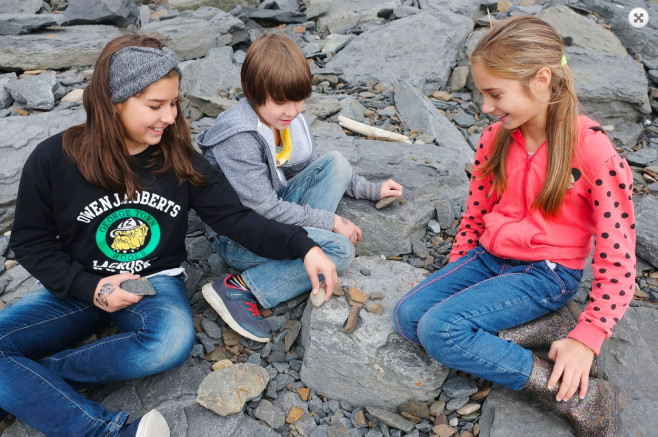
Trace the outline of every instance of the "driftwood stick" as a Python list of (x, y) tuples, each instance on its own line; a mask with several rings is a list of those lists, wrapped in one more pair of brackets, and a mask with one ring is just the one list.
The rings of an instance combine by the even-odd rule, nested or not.
[(407, 136), (388, 131), (361, 123), (343, 116), (338, 116), (338, 121), (340, 126), (360, 134), (378, 139), (399, 142), (412, 143)]

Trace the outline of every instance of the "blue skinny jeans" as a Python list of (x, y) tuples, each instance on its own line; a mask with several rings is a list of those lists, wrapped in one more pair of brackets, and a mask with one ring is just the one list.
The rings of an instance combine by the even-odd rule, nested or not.
[(512, 342), (501, 339), (496, 335), (501, 330), (520, 325), (557, 309), (566, 303), (577, 292), (583, 270), (576, 270), (543, 261), (522, 261), (499, 258), (478, 246), (459, 259), (449, 264), (420, 283), (402, 298), (393, 309), (393, 320), (396, 331), (406, 339), (419, 344), (435, 359), (445, 365), (494, 382), (513, 390), (520, 390), (526, 383), (531, 373), (533, 361), (531, 352)]
[[(304, 267), (303, 260), (273, 260), (257, 255), (225, 236), (218, 236), (211, 239), (212, 247), (231, 267), (242, 271), (242, 277), (261, 305), (265, 308), (270, 308), (311, 290), (311, 281)], [(332, 152), (318, 159), (290, 180), (278, 195), (286, 201), (334, 212), (352, 178), (352, 169), (350, 164), (341, 154)], [(354, 247), (346, 237), (328, 230), (310, 227), (305, 227), (309, 237), (314, 240), (334, 263), (339, 274), (346, 269), (354, 258)]]
[[(159, 373), (182, 364), (189, 357), (194, 341), (194, 330), (186, 287), (181, 278), (161, 275), (149, 279), (157, 294), (153, 296), (146, 296), (139, 302), (115, 313), (108, 313), (92, 305), (75, 300), (61, 300), (43, 288), (36, 291), (0, 312), (0, 407), (26, 423), (50, 436), (115, 436), (128, 417), (126, 412), (108, 411), (100, 404), (89, 400), (74, 389), (100, 384), (137, 378)], [(119, 328), (120, 333), (80, 346), (75, 345), (111, 321)]]

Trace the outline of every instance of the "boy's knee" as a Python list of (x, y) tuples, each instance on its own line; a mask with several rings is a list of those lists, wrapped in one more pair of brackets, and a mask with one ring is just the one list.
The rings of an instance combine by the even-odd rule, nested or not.
[(325, 158), (329, 160), (331, 165), (335, 172), (341, 176), (341, 178), (349, 181), (351, 179), (353, 171), (351, 164), (347, 160), (340, 152), (336, 151), (331, 151), (326, 154)]

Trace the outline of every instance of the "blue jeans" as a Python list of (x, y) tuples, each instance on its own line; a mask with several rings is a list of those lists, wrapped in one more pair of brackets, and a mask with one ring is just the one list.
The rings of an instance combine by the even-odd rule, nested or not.
[[(182, 364), (188, 357), (194, 343), (194, 330), (186, 287), (180, 277), (156, 276), (149, 279), (157, 294), (153, 296), (146, 296), (139, 302), (115, 313), (108, 313), (92, 305), (75, 300), (61, 300), (42, 288), (0, 312), (0, 407), (49, 436), (115, 436), (128, 417), (127, 412), (109, 412), (100, 404), (89, 400), (74, 389), (99, 384), (132, 379), (159, 373)], [(120, 333), (77, 347), (78, 343), (111, 321), (118, 327)]]
[(555, 263), (553, 268), (545, 261), (522, 261), (505, 259), (494, 256), (479, 246), (424, 280), (399, 301), (393, 311), (393, 320), (396, 331), (406, 339), (421, 344), (433, 358), (445, 365), (492, 381), (513, 390), (520, 390), (526, 383), (531, 373), (533, 361), (531, 352), (514, 343), (498, 338), (497, 333), (504, 329), (520, 325), (557, 309), (566, 303), (577, 292), (583, 271), (570, 269)]
[[(212, 247), (231, 267), (242, 271), (242, 277), (261, 305), (265, 308), (270, 308), (311, 290), (311, 281), (304, 267), (303, 260), (273, 260), (256, 255), (239, 244), (224, 236), (218, 236), (211, 239)], [(334, 212), (352, 178), (352, 168), (342, 155), (336, 152), (331, 152), (317, 160), (288, 181), (288, 185), (279, 192), (278, 196), (286, 201)], [(334, 263), (339, 274), (347, 268), (354, 257), (354, 247), (346, 237), (328, 230), (310, 227), (305, 227), (308, 234)]]

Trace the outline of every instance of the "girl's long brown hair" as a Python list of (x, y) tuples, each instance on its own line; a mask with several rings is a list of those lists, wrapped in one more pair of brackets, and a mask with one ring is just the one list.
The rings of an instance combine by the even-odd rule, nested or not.
[[(108, 42), (96, 62), (90, 84), (83, 92), (83, 103), (87, 117), (85, 123), (67, 129), (63, 136), (63, 148), (66, 155), (74, 162), (82, 175), (89, 183), (117, 193), (128, 194), (129, 198), (134, 198), (135, 192), (145, 188), (133, 172), (133, 159), (126, 146), (123, 126), (110, 98), (109, 77), (110, 58), (117, 51), (130, 46), (139, 46), (161, 49), (164, 45), (156, 39), (138, 35), (125, 35)], [(186, 181), (199, 185), (205, 183), (204, 177), (193, 168), (192, 159), (193, 149), (189, 127), (183, 117), (178, 100), (176, 104), (178, 112), (174, 123), (165, 129), (158, 147), (158, 153), (162, 153), (164, 160), (163, 167), (153, 173), (157, 175), (163, 174), (173, 167), (181, 184)], [(171, 70), (166, 77), (179, 76), (177, 70)]]
[[(472, 62), (480, 62), (494, 76), (521, 82), (527, 95), (532, 96), (529, 86), (530, 81), (541, 68), (549, 68), (552, 74), (550, 86), (551, 96), (547, 112), (546, 129), (548, 151), (548, 165), (546, 179), (540, 193), (534, 201), (532, 206), (539, 209), (546, 217), (554, 217), (559, 213), (571, 176), (572, 162), (576, 153), (578, 130), (578, 101), (573, 77), (567, 65), (561, 65), (564, 47), (561, 38), (549, 24), (538, 18), (527, 15), (518, 15), (502, 21), (494, 26), (477, 44), (470, 56)], [(481, 168), (483, 177), (493, 173), (494, 180), (492, 190), (499, 195), (507, 187), (505, 166), (512, 133), (501, 126), (494, 140), (494, 149), (491, 157)]]

